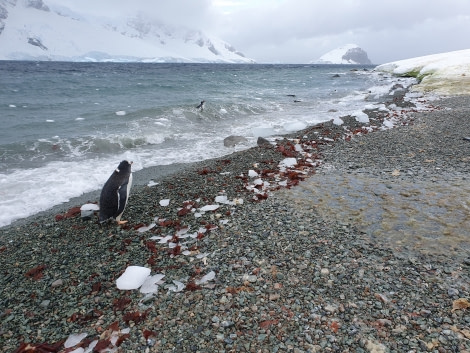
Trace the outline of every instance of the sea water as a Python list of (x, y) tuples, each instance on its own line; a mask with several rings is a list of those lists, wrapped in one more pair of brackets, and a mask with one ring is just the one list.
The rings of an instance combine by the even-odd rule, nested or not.
[[(379, 100), (380, 96), (388, 92), (397, 79), (373, 72), (373, 67), (330, 65), (275, 65), (99, 63), (38, 62), (0, 62), (0, 228), (18, 219), (32, 215), (87, 192), (99, 190), (122, 159), (132, 160), (134, 172), (149, 167), (199, 161), (224, 155), (255, 146), (258, 135), (272, 140), (277, 136), (356, 112)], [(223, 140), (232, 134), (246, 137), (247, 142), (233, 147), (224, 147)], [(206, 103), (202, 111), (195, 108), (203, 99)]]

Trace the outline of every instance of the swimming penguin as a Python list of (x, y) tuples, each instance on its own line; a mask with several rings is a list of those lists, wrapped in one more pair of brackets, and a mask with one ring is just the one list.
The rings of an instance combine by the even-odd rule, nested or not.
[(202, 100), (200, 104), (196, 107), (196, 109), (200, 109), (200, 111), (203, 111), (204, 107), (205, 100)]
[(119, 165), (104, 185), (100, 197), (100, 203), (99, 220), (101, 224), (112, 219), (116, 220), (118, 224), (124, 224), (128, 221), (121, 221), (121, 217), (128, 201), (132, 184), (132, 177), (131, 166), (133, 162), (130, 162), (124, 159)]

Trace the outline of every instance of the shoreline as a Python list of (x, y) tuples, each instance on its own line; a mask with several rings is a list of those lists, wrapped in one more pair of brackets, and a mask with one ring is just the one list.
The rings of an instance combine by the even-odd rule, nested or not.
[[(312, 352), (331, 351), (396, 352), (413, 350), (439, 352), (470, 351), (470, 339), (468, 310), (470, 261), (419, 254), (412, 258), (395, 256), (392, 248), (360, 231), (355, 223), (328, 219), (319, 214), (315, 205), (296, 207), (282, 195), (298, 188), (312, 174), (320, 175), (325, 163), (336, 164), (339, 173), (349, 173), (353, 170), (377, 176), (378, 170), (388, 171), (394, 165), (372, 157), (397, 144), (414, 147), (414, 141), (402, 138), (416, 121), (454, 114), (448, 110), (417, 113), (400, 127), (365, 134), (364, 126), (353, 119), (344, 119), (352, 134), (347, 142), (344, 127), (326, 123), (280, 138), (275, 146), (256, 147), (220, 158), (183, 166), (174, 173), (161, 177), (156, 187), (136, 186), (124, 215), (129, 225), (100, 227), (93, 221), (83, 221), (78, 217), (54, 221), (53, 214), (37, 217), (17, 226), (8, 226), (8, 239), (0, 238), (2, 303), (0, 341), (5, 352), (15, 351), (21, 343), (57, 345), (56, 351), (63, 351), (63, 342), (70, 334), (87, 333), (88, 337), (78, 343), (85, 349), (95, 339), (110, 348), (119, 346), (120, 351), (165, 351), (192, 352), (223, 351)], [(115, 281), (130, 264), (151, 268), (151, 274), (165, 273), (165, 282), (154, 297), (147, 298), (137, 290), (118, 291)], [(223, 195), (229, 200), (243, 199), (243, 203), (221, 204), (216, 211), (201, 212), (201, 217), (180, 211), (188, 205), (197, 209), (214, 203), (215, 197)], [(150, 237), (180, 234), (185, 227), (200, 233), (197, 240), (173, 239), (173, 247), (153, 241)], [(437, 148), (440, 164), (468, 173), (468, 160), (457, 164)], [(436, 105), (461, 104), (462, 113), (470, 112), (469, 97), (441, 99)], [(279, 173), (279, 161), (294, 157), (303, 162), (294, 169)], [(407, 163), (428, 168), (428, 163), (418, 158), (410, 158)], [(251, 168), (262, 178), (263, 184), (255, 183), (248, 172)], [(459, 120), (452, 119), (450, 130), (461, 134)], [(172, 292), (172, 280), (185, 284), (182, 291)], [(215, 279), (199, 284), (202, 276), (215, 272)], [(277, 193), (279, 180), (293, 187)], [(369, 111), (372, 124), (382, 124), (377, 114)], [(298, 142), (309, 157), (299, 155), (294, 145)], [(379, 136), (389, 136), (392, 143), (382, 146)], [(153, 222), (158, 224), (146, 232), (138, 231)], [(159, 200), (170, 199), (169, 207), (160, 207)], [(459, 159), (467, 157), (464, 151), (454, 151)], [(400, 99), (390, 97), (389, 103), (399, 103)], [(369, 146), (367, 140), (379, 139)], [(435, 169), (434, 177), (439, 177), (439, 169)]]

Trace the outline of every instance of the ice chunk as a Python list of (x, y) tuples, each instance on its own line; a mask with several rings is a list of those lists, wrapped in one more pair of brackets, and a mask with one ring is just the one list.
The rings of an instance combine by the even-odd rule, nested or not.
[(119, 116), (125, 116), (126, 115), (126, 111), (116, 111), (115, 114)]
[(173, 280), (173, 283), (176, 284), (171, 286), (167, 289), (170, 291), (177, 292), (181, 292), (185, 287), (185, 286), (182, 282), (175, 280)]
[(81, 206), (80, 210), (83, 211), (98, 211), (99, 209), (99, 205), (95, 204), (88, 203)]
[(297, 162), (296, 158), (285, 158), (279, 163), (279, 167), (289, 168), (294, 166), (298, 163)]
[(148, 276), (145, 280), (140, 289), (140, 292), (144, 294), (152, 293), (156, 293), (158, 291), (159, 285), (163, 283), (161, 280), (166, 276), (162, 274), (157, 274), (152, 276)]
[(216, 272), (212, 271), (202, 277), (201, 279), (195, 281), (195, 284), (200, 285), (212, 280), (215, 278), (215, 273)]
[(202, 207), (201, 206), (200, 211), (205, 212), (209, 211), (213, 211), (219, 208), (221, 206), (217, 205), (207, 205)]
[(79, 343), (86, 337), (87, 337), (87, 333), (81, 333), (79, 334), (71, 334), (67, 339), (64, 344), (64, 348), (68, 348), (73, 347)]
[(152, 187), (158, 185), (159, 183), (152, 180), (151, 179), (147, 185), (148, 187)]
[(130, 290), (139, 288), (145, 281), (149, 275), (151, 271), (149, 268), (138, 266), (128, 266), (125, 271), (116, 281), (117, 288), (123, 290)]
[(226, 195), (218, 195), (220, 196), (216, 196), (215, 201), (215, 202), (224, 204), (228, 204), (229, 202)]
[(159, 204), (161, 205), (159, 206), (165, 207), (169, 205), (170, 199), (162, 199), (164, 200), (160, 200)]
[(149, 226), (145, 226), (138, 228), (138, 232), (145, 232), (155, 227), (156, 225), (155, 223), (151, 223)]
[[(87, 352), (83, 349), (85, 348), (80, 347), (75, 349), (74, 350), (69, 352), (70, 353), (83, 353)], [(91, 353), (91, 350), (90, 351)]]
[(248, 176), (251, 178), (259, 177), (258, 176), (259, 174), (255, 171), (253, 170), (249, 170), (248, 172)]

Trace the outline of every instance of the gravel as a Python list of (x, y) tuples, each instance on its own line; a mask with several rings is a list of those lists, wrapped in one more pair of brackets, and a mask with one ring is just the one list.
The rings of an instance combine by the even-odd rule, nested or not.
[[(389, 182), (395, 188), (413, 183), (465, 181), (469, 171), (470, 142), (463, 139), (470, 134), (468, 113), (470, 109), (468, 97), (454, 97), (433, 102), (433, 111), (418, 113), (400, 94), (383, 98), (387, 104), (396, 104), (408, 117), (400, 116), (397, 129), (367, 133), (364, 126), (345, 116), (343, 126), (326, 123), (277, 140), (274, 145), (260, 147), (180, 168), (172, 174), (154, 178), (148, 169), (145, 175), (158, 182), (158, 186), (135, 186), (123, 218), (130, 222), (124, 226), (110, 225), (99, 227), (97, 217), (85, 222), (72, 212), (54, 211), (2, 229), (0, 244), (0, 348), (4, 352), (28, 352), (27, 343), (37, 351), (64, 352), (64, 341), (72, 334), (87, 333), (86, 339), (79, 338), (70, 346), (84, 350), (94, 344), (124, 352), (470, 352), (469, 277), (468, 237), (457, 241), (439, 254), (414, 247), (406, 251), (389, 242), (390, 238), (371, 233), (361, 220), (352, 218), (350, 214), (339, 217), (329, 195), (323, 203), (313, 202), (309, 184), (313, 180), (335, 176), (360, 176), (369, 183), (380, 185)], [(129, 265), (150, 267), (152, 274), (163, 273), (165, 282), (155, 296), (146, 296), (137, 290), (118, 290), (115, 281)], [(376, 130), (388, 116), (370, 110), (371, 121), (367, 131)], [(297, 157), (297, 168), (279, 172), (279, 161), (293, 156)], [(225, 195), (232, 203), (220, 203), (215, 211), (200, 212), (202, 206), (215, 204), (215, 197)], [(149, 238), (172, 236), (173, 247)], [(170, 290), (174, 280), (184, 283), (184, 290), (177, 292)], [(187, 227), (198, 234), (197, 238), (182, 238)], [(197, 281), (213, 271), (216, 278), (203, 283)], [(247, 175), (250, 169), (259, 174), (262, 183)], [(138, 230), (152, 223), (157, 224), (145, 233)], [(159, 206), (162, 199), (171, 199), (168, 207)], [(300, 145), (307, 155), (296, 152), (295, 145)]]

